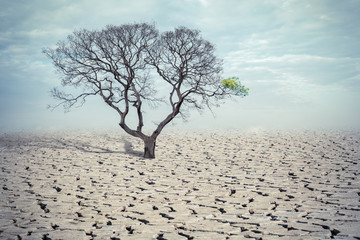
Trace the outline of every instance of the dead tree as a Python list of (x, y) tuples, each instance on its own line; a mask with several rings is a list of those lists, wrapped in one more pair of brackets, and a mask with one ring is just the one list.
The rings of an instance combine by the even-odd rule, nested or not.
[[(142, 24), (128, 24), (117, 26), (108, 26), (100, 31), (90, 31), (86, 30), (76, 31), (65, 40), (58, 43), (55, 49), (47, 49), (43, 51), (52, 61), (55, 67), (63, 77), (62, 86), (71, 86), (82, 89), (79, 94), (70, 94), (55, 88), (51, 91), (53, 97), (61, 101), (53, 108), (62, 105), (67, 110), (77, 104), (83, 104), (88, 96), (99, 95), (112, 108), (119, 114), (120, 120), (119, 125), (127, 133), (144, 141), (144, 158), (154, 158), (156, 139), (166, 125), (189, 108), (194, 107), (198, 109), (216, 104), (216, 101), (232, 94), (230, 89), (221, 84), (220, 74), (222, 70), (222, 62), (214, 55), (214, 46), (200, 36), (200, 32), (182, 27), (160, 34), (154, 25)], [(144, 120), (143, 111), (143, 103), (148, 102), (156, 104), (163, 99), (156, 97), (156, 89), (151, 78), (150, 71), (156, 72), (169, 87), (170, 91), (168, 101), (171, 111), (149, 136), (143, 133)], [(134, 109), (137, 115), (137, 126), (134, 130), (127, 124), (126, 120), (131, 109)]]

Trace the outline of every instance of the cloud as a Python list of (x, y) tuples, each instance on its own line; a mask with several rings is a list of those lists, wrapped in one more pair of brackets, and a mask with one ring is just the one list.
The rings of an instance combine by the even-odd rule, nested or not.
[(359, 47), (354, 46), (356, 37), (360, 31), (351, 24), (349, 20), (359, 18), (358, 15), (348, 16), (347, 10), (354, 11), (349, 8), (359, 8), (360, 5), (354, 2), (336, 7), (338, 3), (331, 5), (332, 1), (328, 3), (317, 1), (305, 1), (290, 0), (277, 5), (271, 1), (266, 5), (270, 13), (266, 14), (269, 24), (263, 22), (259, 25), (267, 26), (266, 31), (260, 31), (258, 27), (247, 35), (241, 35), (237, 42), (225, 56), (225, 68), (227, 73), (236, 72), (247, 83), (265, 91), (264, 86), (271, 86), (272, 94), (285, 96), (293, 102), (312, 102), (315, 98), (311, 95), (324, 89), (335, 93), (340, 89), (349, 93), (359, 91), (360, 57)]
[[(23, 110), (20, 106), (25, 102), (36, 99), (32, 102), (46, 105), (49, 100), (47, 90), (59, 82), (49, 61), (41, 52), (42, 47), (51, 47), (78, 28), (100, 29), (109, 24), (131, 23), (140, 21), (155, 22), (161, 31), (168, 30), (180, 25), (201, 30), (204, 38), (209, 40), (216, 45), (218, 56), (224, 58), (224, 76), (239, 76), (250, 89), (250, 95), (241, 106), (249, 104), (252, 118), (247, 122), (260, 121), (265, 117), (258, 117), (264, 109), (269, 112), (274, 111), (279, 115), (293, 108), (300, 107), (304, 115), (308, 108), (319, 105), (318, 112), (328, 116), (340, 109), (356, 109), (353, 99), (358, 99), (357, 95), (360, 88), (360, 50), (358, 43), (360, 32), (358, 28), (360, 5), (358, 1), (339, 1), (335, 0), (321, 1), (286, 0), (273, 1), (267, 0), (242, 1), (234, 0), (223, 1), (211, 0), (144, 0), (127, 1), (123, 0), (105, 0), (101, 2), (93, 0), (84, 0), (74, 1), (70, 0), (48, 1), (42, 0), (24, 1), (10, 1), (4, 0), (0, 12), (0, 76), (2, 100), (9, 99), (15, 103), (0, 110), (0, 115), (5, 115), (10, 108), (12, 113)], [(228, 114), (235, 114), (235, 110), (229, 109)], [(39, 115), (44, 116), (49, 113), (43, 112)], [(38, 106), (35, 111), (40, 111)]]
[(194, 2), (202, 4), (201, 5), (201, 6), (206, 7), (209, 5), (209, 1), (207, 0), (187, 0), (185, 1), (189, 3)]

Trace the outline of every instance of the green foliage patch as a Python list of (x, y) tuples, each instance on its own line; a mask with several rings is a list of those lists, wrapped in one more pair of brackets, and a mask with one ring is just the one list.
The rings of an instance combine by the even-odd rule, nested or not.
[(249, 93), (249, 88), (247, 88), (243, 85), (240, 82), (238, 77), (230, 77), (226, 79), (224, 79), (221, 81), (223, 88), (228, 89), (229, 89), (237, 96), (247, 96)]

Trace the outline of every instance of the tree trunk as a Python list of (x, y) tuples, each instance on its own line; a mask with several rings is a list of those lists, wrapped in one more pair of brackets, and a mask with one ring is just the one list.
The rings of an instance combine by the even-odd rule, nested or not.
[(144, 143), (144, 158), (155, 158), (155, 150), (156, 138), (149, 136), (151, 137), (146, 137), (143, 139)]

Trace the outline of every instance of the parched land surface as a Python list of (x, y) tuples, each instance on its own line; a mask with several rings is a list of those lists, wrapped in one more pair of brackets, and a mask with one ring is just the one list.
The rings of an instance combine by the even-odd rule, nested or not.
[(157, 142), (157, 159), (145, 159), (141, 158), (142, 143), (136, 139), (114, 134), (76, 133), (0, 134), (0, 239), (247, 239), (360, 239), (360, 132), (264, 132), (260, 133), (230, 132), (180, 134), (164, 133)]

